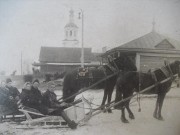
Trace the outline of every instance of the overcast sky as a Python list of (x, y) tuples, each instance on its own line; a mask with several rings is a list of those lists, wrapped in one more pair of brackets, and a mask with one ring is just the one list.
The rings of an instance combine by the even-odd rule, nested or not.
[(81, 35), (81, 20), (78, 20), (78, 11), (79, 13), (81, 8), (84, 12), (84, 47), (92, 47), (94, 52), (101, 51), (102, 47), (106, 46), (110, 48), (118, 46), (124, 43), (148, 33), (152, 30), (153, 17), (156, 23), (155, 28), (157, 32), (164, 35), (175, 39), (180, 40), (180, 0), (0, 0), (0, 71), (4, 70), (9, 73), (16, 69), (20, 74), (21, 52), (22, 52), (24, 66), (23, 70), (26, 71), (26, 65), (38, 60), (40, 48), (42, 46), (62, 46), (62, 41), (64, 38), (64, 27), (69, 20), (69, 11), (72, 7), (73, 11), (74, 9), (75, 21), (79, 28), (79, 38)]

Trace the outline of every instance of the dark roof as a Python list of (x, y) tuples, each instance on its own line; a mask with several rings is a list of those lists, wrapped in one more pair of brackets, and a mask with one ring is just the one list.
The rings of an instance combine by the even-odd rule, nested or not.
[(180, 42), (176, 40), (170, 38), (162, 35), (154, 31), (151, 32), (143, 36), (126, 43), (120, 46), (114, 48), (101, 55), (103, 57), (105, 57), (113, 52), (119, 51), (124, 52), (146, 52), (163, 53), (171, 53), (175, 54), (176, 53), (180, 54)]
[[(75, 48), (59, 47), (41, 47), (39, 59), (40, 62), (49, 63), (80, 63), (81, 61), (80, 62), (81, 54), (81, 48)], [(87, 63), (88, 63), (94, 60), (95, 58), (94, 59), (94, 54), (91, 52), (91, 48), (84, 48), (84, 58), (85, 58), (84, 62)]]
[[(120, 46), (118, 47), (121, 48), (134, 48), (149, 49), (157, 49), (156, 45), (157, 47), (157, 45), (165, 40), (167, 40), (172, 46), (171, 50), (172, 49), (176, 49), (180, 50), (180, 43), (177, 42), (179, 41), (176, 41), (167, 37), (164, 36), (154, 31), (151, 32), (143, 36), (131, 41)], [(161, 49), (163, 49), (162, 47)]]

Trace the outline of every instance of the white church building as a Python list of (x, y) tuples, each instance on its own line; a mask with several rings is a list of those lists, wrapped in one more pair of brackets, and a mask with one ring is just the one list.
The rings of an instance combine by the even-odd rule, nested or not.
[[(75, 24), (74, 19), (74, 12), (71, 8), (69, 16), (69, 22), (65, 25), (64, 29), (64, 33), (65, 37), (63, 41), (62, 41), (63, 47), (48, 47), (42, 46), (40, 50), (39, 61), (38, 63), (33, 63), (33, 66), (40, 67), (40, 71), (42, 74), (53, 73), (61, 73), (69, 71), (73, 69), (81, 66), (81, 45), (79, 44), (78, 35), (78, 26)], [(84, 66), (87, 67), (96, 66), (100, 65), (101, 59), (100, 57), (97, 57), (101, 54), (99, 53), (92, 53), (92, 48), (86, 48), (85, 46), (84, 51)]]

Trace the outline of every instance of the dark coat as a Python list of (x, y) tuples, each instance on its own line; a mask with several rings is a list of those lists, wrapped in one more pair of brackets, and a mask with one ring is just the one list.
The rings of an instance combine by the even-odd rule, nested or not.
[(42, 97), (41, 92), (37, 89), (33, 87), (32, 88), (31, 90), (22, 89), (22, 91), (20, 95), (20, 99), (23, 106), (24, 104), (24, 106), (36, 109), (42, 113), (43, 114), (47, 115), (49, 113), (48, 111), (48, 107), (43, 105), (42, 102)]
[(55, 93), (48, 90), (43, 94), (43, 104), (49, 107), (50, 108), (55, 108), (59, 107), (58, 100), (57, 99), (57, 95)]
[(5, 88), (0, 87), (0, 105), (5, 105), (7, 101), (8, 103), (9, 99), (10, 94), (9, 94), (7, 89)]
[(66, 107), (61, 106), (58, 101), (57, 99), (57, 95), (55, 93), (48, 90), (43, 94), (43, 102), (42, 100), (43, 105), (49, 107), (47, 108), (55, 109), (48, 114), (50, 115), (54, 115), (58, 116), (61, 115), (61, 114)]
[(0, 105), (2, 105), (7, 108), (11, 109), (12, 112), (17, 111), (18, 108), (16, 102), (18, 102), (14, 99), (10, 99), (10, 96), (14, 97), (13, 96), (10, 90), (9, 89), (0, 87)]
[(20, 93), (16, 87), (7, 87), (5, 88), (9, 89), (9, 95), (13, 97), (15, 99), (18, 95), (19, 97)]
[(42, 100), (42, 96), (39, 90), (34, 88), (33, 86), (31, 90), (22, 89), (22, 91), (20, 95), (20, 99), (22, 104), (25, 106), (29, 107), (33, 107), (34, 109), (35, 106), (39, 106), (41, 104)]

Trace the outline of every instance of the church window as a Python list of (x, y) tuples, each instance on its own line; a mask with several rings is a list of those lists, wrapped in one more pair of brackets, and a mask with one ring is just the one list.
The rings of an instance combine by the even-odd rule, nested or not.
[(72, 36), (72, 31), (70, 31), (70, 36)]
[(76, 31), (74, 31), (74, 35), (76, 38)]

